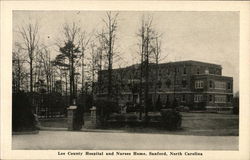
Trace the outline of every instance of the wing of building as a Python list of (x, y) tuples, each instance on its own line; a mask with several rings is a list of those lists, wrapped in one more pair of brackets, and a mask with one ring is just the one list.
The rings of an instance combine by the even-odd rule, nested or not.
[[(173, 102), (175, 98), (180, 105), (196, 108), (202, 107), (205, 109), (228, 109), (232, 108), (233, 90), (233, 78), (222, 75), (222, 65), (189, 60), (191, 61), (183, 61), (164, 63), (156, 65), (157, 64), (150, 63), (149, 82), (149, 97), (153, 104), (160, 100), (164, 105), (167, 102)], [(143, 89), (145, 85), (143, 71), (141, 75), (141, 70), (144, 67), (139, 64), (126, 67), (127, 68), (114, 69), (112, 76), (112, 92), (114, 96), (120, 104), (126, 104), (127, 102), (138, 103), (143, 100)], [(98, 84), (96, 88), (96, 93), (97, 97), (105, 97), (107, 94), (107, 84), (108, 86), (107, 70), (103, 70), (98, 73)]]

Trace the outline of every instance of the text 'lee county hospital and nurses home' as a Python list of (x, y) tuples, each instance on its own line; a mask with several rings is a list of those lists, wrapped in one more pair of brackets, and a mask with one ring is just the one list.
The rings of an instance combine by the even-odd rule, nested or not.
[[(189, 60), (190, 61), (183, 61), (164, 63), (156, 65), (157, 64), (150, 63), (149, 80), (149, 98), (154, 103), (158, 100), (160, 100), (164, 106), (167, 101), (172, 102), (176, 99), (180, 105), (198, 108), (201, 104), (206, 109), (232, 109), (233, 91), (233, 77), (222, 76), (222, 67), (221, 65)], [(113, 69), (112, 84), (114, 94), (118, 94), (118, 101), (121, 105), (129, 102), (138, 103), (140, 99), (143, 101), (144, 96), (139, 96), (141, 80), (140, 81), (141, 73), (141, 67), (139, 64), (126, 67), (125, 68)], [(108, 70), (103, 70), (98, 73), (98, 83), (100, 87), (98, 95), (100, 97), (107, 95), (108, 83)], [(145, 81), (142, 77), (142, 95), (143, 93), (143, 85), (145, 85)]]

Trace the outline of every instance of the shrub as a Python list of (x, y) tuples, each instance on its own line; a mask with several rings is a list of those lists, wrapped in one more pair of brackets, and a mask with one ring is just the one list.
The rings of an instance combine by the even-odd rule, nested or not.
[(201, 110), (202, 111), (206, 110), (206, 102), (199, 102), (197, 108), (198, 106), (197, 110)]
[(172, 104), (171, 108), (176, 108), (180, 105), (179, 104), (176, 98), (175, 98)]
[(127, 121), (137, 121), (137, 115), (129, 115), (126, 117)]
[(160, 98), (159, 96), (156, 102), (156, 110), (159, 111), (162, 109), (162, 103)]
[(110, 127), (121, 127), (125, 125), (125, 115), (121, 114), (115, 114), (117, 113), (113, 114), (112, 114), (107, 121), (106, 125)]
[(147, 107), (148, 111), (153, 111), (154, 109), (152, 99), (148, 99), (147, 101), (147, 105), (148, 109)]
[(171, 108), (171, 105), (169, 100), (167, 100), (165, 106), (165, 108)]
[(190, 110), (188, 106), (180, 106), (176, 108), (177, 111), (184, 112), (189, 112), (189, 110)]
[(134, 103), (130, 102), (127, 102), (126, 105), (126, 111), (127, 113), (132, 112), (136, 112), (137, 111), (137, 107)]
[(104, 123), (108, 120), (110, 115), (113, 113), (118, 113), (120, 109), (119, 110), (119, 106), (115, 101), (101, 100), (97, 100), (95, 103), (97, 110), (97, 114), (102, 125), (104, 125)]
[(124, 122), (125, 120), (125, 115), (120, 114), (116, 114), (114, 117), (115, 120), (119, 122)]
[(157, 122), (161, 121), (161, 116), (159, 115), (150, 115), (150, 121), (159, 121)]
[(162, 127), (168, 130), (175, 130), (179, 128), (180, 128), (182, 120), (182, 117), (180, 113), (175, 110), (171, 109), (162, 109), (161, 112), (161, 119)]
[(185, 112), (189, 112), (190, 110), (188, 106), (184, 106), (183, 111)]
[(16, 93), (12, 95), (12, 130), (15, 131), (29, 131), (36, 130), (36, 123), (37, 123), (34, 115), (32, 112), (32, 106), (29, 98), (27, 94), (28, 93), (21, 92), (20, 93)]

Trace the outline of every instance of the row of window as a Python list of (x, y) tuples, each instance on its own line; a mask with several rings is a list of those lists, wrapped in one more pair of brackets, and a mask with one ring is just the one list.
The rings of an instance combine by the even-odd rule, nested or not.
[[(214, 99), (214, 103), (222, 103), (231, 102), (231, 98), (228, 94), (228, 96), (224, 95), (215, 95), (214, 97), (211, 95), (208, 96), (208, 101), (211, 102), (213, 102), (213, 97)], [(204, 96), (200, 94), (196, 94), (195, 96), (194, 94), (194, 102), (200, 102), (204, 101), (203, 97)]]
[[(207, 74), (216, 74), (220, 75), (220, 69), (211, 68), (209, 69), (205, 69), (204, 73)], [(180, 73), (181, 71), (181, 69), (177, 67), (175, 68), (174, 69), (174, 70), (170, 72), (170, 69), (167, 69), (167, 73), (169, 76), (171, 72), (174, 73)], [(201, 70), (202, 69), (198, 67), (197, 69), (196, 67), (196, 74), (202, 74)], [(183, 75), (187, 74), (187, 70), (185, 66), (182, 70), (182, 74), (185, 74)], [(161, 76), (161, 72), (160, 70), (160, 74)]]
[[(226, 90), (226, 89), (230, 90), (232, 87), (230, 82), (215, 81), (213, 82), (214, 81), (209, 81), (209, 88), (219, 89), (222, 90)], [(198, 80), (196, 81), (195, 82), (195, 89), (199, 89), (204, 88), (204, 82), (202, 80)]]
[[(180, 73), (180, 68), (177, 67), (176, 69), (175, 67), (173, 72), (171, 71), (169, 70), (171, 69), (166, 69), (167, 73), (167, 75), (170, 75), (170, 73), (175, 73), (173, 74)], [(183, 74), (187, 74), (187, 69), (184, 67), (182, 71)], [(160, 73), (161, 75), (161, 72)]]
[[(208, 102), (221, 103), (231, 102), (231, 97), (228, 95), (229, 96), (225, 95), (209, 95), (208, 98)], [(194, 102), (202, 102), (206, 99), (205, 98), (202, 94), (197, 94), (195, 95), (194, 96)], [(181, 98), (181, 102), (186, 102), (186, 95), (182, 95)], [(128, 100), (132, 100), (131, 97), (132, 99), (131, 95), (128, 95)], [(169, 97), (167, 94), (166, 100), (169, 101)], [(133, 99), (138, 99), (138, 97), (133, 97)]]

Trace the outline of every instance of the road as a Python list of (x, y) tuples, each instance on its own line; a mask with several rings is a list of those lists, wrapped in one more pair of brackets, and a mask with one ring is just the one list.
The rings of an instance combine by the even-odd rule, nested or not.
[(238, 150), (238, 136), (196, 136), (180, 135), (158, 134), (152, 134), (130, 133), (119, 133), (113, 132), (109, 133), (101, 132), (83, 132), (61, 131), (40, 131), (39, 134), (21, 135), (12, 135), (12, 149), (16, 149), (49, 150), (47, 149), (54, 150), (96, 150), (113, 150), (117, 149), (122, 150)]

